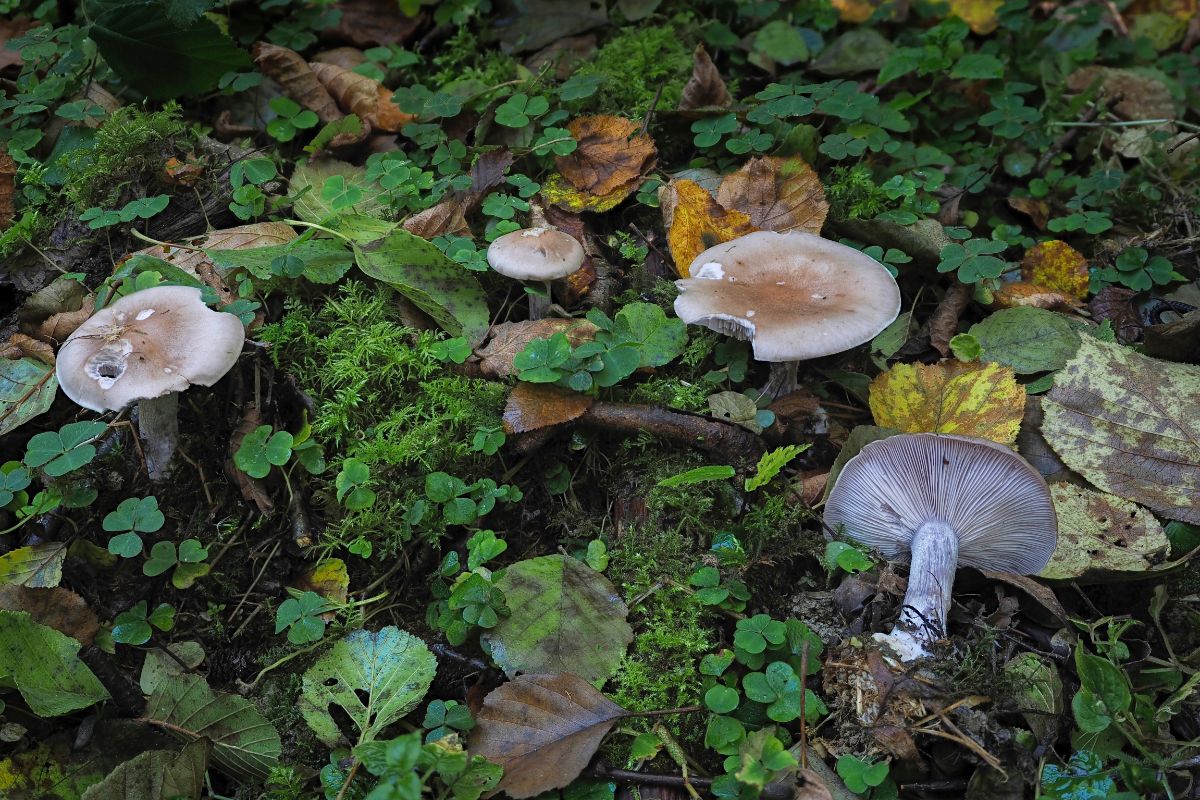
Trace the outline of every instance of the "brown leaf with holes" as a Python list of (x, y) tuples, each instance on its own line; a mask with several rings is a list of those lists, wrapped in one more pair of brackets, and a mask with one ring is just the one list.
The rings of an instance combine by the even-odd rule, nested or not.
[(502, 378), (515, 374), (513, 363), (515, 357), (531, 340), (551, 337), (557, 333), (564, 333), (573, 347), (591, 340), (598, 328), (587, 320), (547, 319), (498, 324), (492, 330), (492, 334), (485, 347), (476, 351), (481, 358), (480, 367), (485, 376), (491, 378)]
[(355, 114), (374, 129), (391, 133), (397, 132), (406, 124), (414, 120), (416, 116), (402, 112), (392, 100), (393, 91), (368, 76), (353, 72), (335, 64), (314, 62), (308, 64), (314, 74), (344, 112)]
[(1072, 297), (1044, 286), (1023, 281), (1004, 284), (993, 293), (993, 300), (989, 307), (995, 309), (1013, 308), (1025, 306), (1051, 310), (1068, 310), (1078, 308), (1081, 304)]
[(555, 385), (518, 382), (509, 395), (502, 417), (504, 430), (506, 434), (520, 434), (558, 425), (575, 420), (582, 416), (594, 402), (594, 398)]
[(627, 712), (598, 691), (585, 679), (571, 674), (521, 676), (488, 694), (476, 716), (477, 726), (471, 733), (469, 752), (504, 767), (504, 776), (496, 788), (519, 800), (569, 785), (582, 773), (613, 726)]
[(698, 184), (689, 180), (673, 180), (660, 190), (659, 198), (671, 253), (678, 275), (688, 278), (688, 269), (695, 257), (708, 248), (757, 230), (746, 213), (726, 209)]
[(324, 124), (340, 119), (344, 116), (333, 97), (303, 58), (296, 52), (287, 48), (260, 41), (252, 46), (251, 53), (256, 65), (263, 74), (279, 83), (286, 96), (315, 113)]
[(819, 235), (829, 210), (823, 187), (816, 173), (801, 157), (785, 158), (763, 157), (753, 158), (737, 171), (724, 177), (716, 194), (717, 202), (725, 208), (742, 212), (748, 215), (752, 224), (761, 229), (781, 232), (796, 230)]
[(679, 110), (691, 110), (700, 108), (727, 107), (733, 103), (733, 99), (728, 90), (724, 81), (712, 60), (702, 45), (697, 45), (693, 55), (694, 62), (692, 75), (683, 89)]
[(639, 132), (639, 125), (629, 119), (608, 115), (577, 117), (566, 126), (579, 145), (574, 153), (556, 158), (558, 169), (572, 186), (591, 195), (609, 195), (620, 190), (630, 193), (640, 184), (643, 175), (656, 165), (657, 151), (651, 137)]
[(14, 160), (5, 149), (0, 148), (0, 231), (10, 226), (15, 213), (14, 197), (15, 191), (16, 165)]
[(28, 357), (41, 361), (48, 365), (53, 366), (56, 362), (53, 345), (21, 333), (13, 333), (6, 344), (0, 346), (0, 358), (11, 359), (17, 359)]
[(98, 618), (78, 594), (62, 587), (46, 588), (34, 588), (12, 585), (1, 585), (0, 590), (0, 609), (7, 611), (21, 611), (29, 613), (34, 622), (45, 625), (74, 638), (85, 646), (90, 645), (99, 628)]

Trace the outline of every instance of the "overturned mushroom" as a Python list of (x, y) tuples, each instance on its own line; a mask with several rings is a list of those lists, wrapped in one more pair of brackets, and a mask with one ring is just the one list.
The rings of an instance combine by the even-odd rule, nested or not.
[(905, 661), (927, 656), (926, 645), (944, 634), (955, 572), (959, 564), (1022, 576), (1040, 572), (1050, 560), (1057, 542), (1057, 520), (1048, 488), (1038, 472), (1014, 452), (992, 441), (952, 435), (925, 433), (894, 436), (868, 444), (844, 466), (826, 504), (824, 520), (832, 528), (843, 526), (846, 535), (893, 558), (911, 553), (907, 591), (897, 624), (889, 636), (878, 635)]
[(551, 305), (551, 281), (569, 276), (582, 266), (585, 256), (582, 246), (574, 237), (553, 227), (545, 226), (514, 231), (499, 237), (490, 244), (486, 259), (495, 271), (510, 278), (544, 284), (546, 296), (530, 293), (530, 320), (542, 319)]
[(685, 323), (702, 325), (731, 336), (751, 341), (755, 360), (772, 363), (771, 379), (763, 393), (775, 397), (795, 391), (798, 361), (842, 352), (872, 339), (898, 317), (901, 294), (895, 280), (883, 266), (858, 250), (808, 233), (757, 231), (700, 252), (689, 267), (690, 278), (676, 281), (680, 294), (673, 303), (676, 313)]
[(145, 455), (151, 480), (163, 480), (169, 473), (169, 463), (178, 439), (178, 393), (193, 385), (211, 386), (234, 365), (244, 341), (244, 329), (237, 315), (210, 310), (201, 299), (200, 289), (184, 286), (160, 286), (128, 294), (93, 315), (69, 336), (57, 355), (56, 374), (64, 393), (77, 404), (97, 412), (119, 409), (138, 401), (138, 427), (146, 444)]

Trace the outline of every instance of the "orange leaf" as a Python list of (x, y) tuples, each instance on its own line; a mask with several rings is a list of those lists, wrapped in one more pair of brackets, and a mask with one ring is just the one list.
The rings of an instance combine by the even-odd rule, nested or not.
[(877, 425), (894, 428), (907, 433), (926, 432), (952, 433), (986, 438), (1011, 447), (1015, 442), (1023, 415), (1026, 393), (1016, 381), (1011, 368), (995, 363), (944, 361), (933, 365), (897, 364), (874, 379), (870, 386), (869, 404)]
[(577, 149), (569, 155), (556, 158), (558, 169), (575, 188), (594, 196), (607, 195), (623, 189), (627, 195), (637, 188), (644, 174), (655, 166), (657, 153), (654, 143), (649, 136), (639, 132), (639, 125), (629, 119), (606, 115), (578, 117), (566, 126), (578, 143)]
[(660, 200), (670, 249), (678, 274), (684, 278), (689, 277), (688, 269), (695, 257), (708, 248), (758, 230), (745, 213), (725, 209), (696, 182), (688, 180), (674, 180), (660, 191)]
[(503, 415), (504, 432), (511, 434), (527, 432), (572, 421), (582, 416), (593, 403), (593, 398), (553, 385), (519, 382), (510, 393)]
[(1079, 300), (1086, 299), (1088, 292), (1089, 276), (1087, 260), (1080, 253), (1064, 242), (1057, 240), (1053, 240), (1040, 243), (1027, 251), (1022, 261), (1021, 267), (1023, 280), (1031, 282)]
[(401, 111), (392, 100), (392, 91), (369, 77), (353, 72), (335, 64), (316, 62), (311, 62), (308, 66), (344, 112), (355, 114), (376, 130), (392, 133), (398, 132), (404, 125), (414, 120), (415, 116)]
[(1070, 309), (1078, 307), (1080, 303), (1070, 296), (1041, 285), (1022, 281), (1004, 284), (993, 292), (993, 299), (990, 308), (1011, 308), (1025, 306), (1051, 310)]
[(742, 212), (748, 215), (752, 224), (761, 229), (781, 232), (797, 230), (819, 235), (829, 209), (821, 182), (814, 170), (800, 157), (781, 158), (760, 157), (753, 158), (740, 169), (723, 179), (717, 193), (717, 202), (728, 209)]

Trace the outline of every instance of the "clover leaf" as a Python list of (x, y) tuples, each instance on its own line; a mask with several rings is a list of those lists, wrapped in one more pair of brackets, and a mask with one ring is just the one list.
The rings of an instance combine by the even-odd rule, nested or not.
[(234, 456), (235, 465), (250, 477), (260, 479), (266, 477), (272, 465), (281, 466), (291, 458), (294, 439), (293, 435), (285, 431), (272, 432), (271, 426), (263, 425), (246, 435)]
[(93, 460), (96, 454), (96, 448), (92, 443), (108, 426), (102, 421), (84, 421), (65, 424), (58, 432), (48, 431), (37, 434), (29, 440), (23, 462), (30, 467), (41, 467), (46, 474), (52, 477), (59, 477), (80, 468)]

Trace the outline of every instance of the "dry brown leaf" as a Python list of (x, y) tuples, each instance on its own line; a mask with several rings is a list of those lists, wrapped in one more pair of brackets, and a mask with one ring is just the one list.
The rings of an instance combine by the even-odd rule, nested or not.
[(679, 110), (688, 110), (717, 107), (724, 108), (732, 104), (733, 100), (719, 72), (702, 45), (697, 45), (693, 55), (694, 62), (692, 75), (683, 89)]
[(506, 434), (520, 434), (570, 422), (582, 416), (594, 402), (594, 398), (554, 385), (518, 382), (510, 394), (503, 413), (503, 426)]
[(90, 645), (99, 628), (98, 618), (78, 594), (62, 587), (46, 588), (33, 588), (3, 584), (0, 588), (0, 609), (8, 611), (21, 611), (29, 613), (33, 620), (74, 638), (85, 646)]
[(249, 249), (284, 244), (296, 238), (298, 234), (288, 225), (281, 222), (262, 222), (213, 231), (190, 239), (187, 247), (152, 245), (136, 252), (166, 261), (196, 277), (200, 277), (202, 265), (212, 266), (211, 261), (203, 250), (220, 250)]
[(465, 231), (469, 234), (462, 198), (451, 196), (431, 207), (415, 214), (406, 219), (402, 225), (403, 229), (418, 236), (430, 240), (440, 235), (455, 234)]
[(1136, 293), (1124, 287), (1109, 286), (1102, 289), (1089, 303), (1088, 310), (1096, 322), (1111, 321), (1119, 341), (1126, 343), (1137, 341), (1143, 335), (1143, 324), (1133, 301)]
[(18, 359), (24, 357), (31, 357), (51, 366), (55, 364), (54, 348), (48, 342), (42, 341), (21, 333), (13, 333), (6, 344), (0, 350), (0, 357), (8, 359)]
[(471, 735), (469, 752), (504, 767), (504, 775), (497, 788), (517, 800), (566, 786), (575, 780), (591, 760), (608, 731), (626, 712), (578, 675), (523, 675), (491, 692), (476, 716), (477, 724)]
[(1024, 306), (1053, 310), (1065, 310), (1078, 308), (1081, 304), (1070, 296), (1041, 285), (1022, 281), (1004, 284), (993, 292), (993, 299), (989, 307), (996, 309), (1012, 308)]
[(971, 299), (971, 291), (970, 287), (956, 280), (947, 291), (928, 321), (929, 337), (930, 344), (944, 357), (950, 356), (950, 339), (957, 334), (959, 322)]
[(547, 318), (538, 320), (498, 324), (492, 330), (492, 335), (485, 346), (477, 351), (481, 358), (480, 367), (485, 376), (491, 378), (503, 378), (514, 374), (513, 359), (533, 339), (548, 338), (557, 333), (564, 333), (573, 347), (591, 340), (598, 328), (586, 320), (575, 320)]
[(657, 153), (654, 143), (646, 134), (640, 133), (638, 124), (628, 119), (609, 115), (578, 117), (566, 126), (578, 143), (577, 149), (569, 155), (556, 158), (558, 169), (575, 188), (592, 195), (608, 195), (622, 189), (627, 194), (633, 191), (641, 181), (643, 175), (655, 166)]
[(1083, 92), (1098, 81), (1101, 97), (1119, 99), (1113, 107), (1114, 111), (1126, 120), (1171, 119), (1176, 115), (1175, 104), (1167, 84), (1145, 73), (1129, 70), (1095, 66), (1090, 66), (1076, 70), (1067, 77), (1067, 87), (1074, 92)]
[(1023, 280), (1046, 287), (1079, 300), (1085, 299), (1088, 293), (1089, 275), (1087, 259), (1064, 241), (1050, 240), (1038, 244), (1026, 251), (1021, 264), (1021, 273)]
[(786, 158), (762, 157), (753, 158), (740, 169), (724, 178), (717, 192), (716, 201), (727, 209), (743, 212), (749, 216), (751, 223), (761, 229), (781, 232), (796, 230), (819, 235), (829, 210), (823, 187), (816, 173), (801, 157)]
[(251, 46), (251, 54), (261, 73), (277, 81), (287, 96), (304, 107), (314, 112), (324, 124), (340, 119), (344, 116), (330, 92), (325, 88), (304, 59), (296, 52), (287, 48), (260, 41)]
[(20, 67), (23, 63), (19, 50), (7, 46), (10, 41), (23, 35), (35, 24), (35, 20), (29, 17), (7, 17), (0, 19), (0, 71), (9, 67)]
[(393, 91), (367, 76), (353, 72), (335, 64), (314, 62), (308, 65), (320, 82), (344, 112), (355, 114), (374, 129), (391, 133), (397, 132), (406, 124), (415, 119), (414, 115), (403, 113), (392, 100)]
[(746, 213), (726, 209), (698, 184), (689, 180), (673, 180), (660, 190), (659, 197), (670, 249), (678, 275), (688, 278), (688, 269), (695, 257), (708, 248), (757, 230)]
[(14, 196), (15, 192), (16, 165), (14, 159), (7, 153), (6, 149), (0, 148), (0, 230), (6, 229), (10, 225), (15, 214)]
[(337, 25), (326, 29), (323, 34), (335, 39), (348, 41), (359, 47), (398, 44), (408, 41), (427, 21), (427, 15), (422, 12), (410, 17), (403, 14), (395, 0), (338, 0), (335, 7), (340, 13)]
[(402, 226), (405, 230), (426, 239), (432, 239), (440, 235), (463, 233), (470, 235), (465, 216), (475, 208), (486, 194), (505, 180), (505, 173), (513, 161), (513, 154), (506, 149), (485, 152), (477, 158), (470, 171), (472, 183), (466, 191), (453, 193), (437, 204), (406, 219)]
[(1038, 230), (1045, 230), (1048, 221), (1052, 210), (1046, 201), (1030, 198), (1009, 197), (1007, 201), (1008, 205), (1013, 209), (1028, 216)]
[(984, 570), (979, 570), (985, 577), (1014, 586), (1029, 595), (1065, 625), (1069, 624), (1069, 617), (1068, 613), (1056, 596), (1052, 588), (1038, 582), (1035, 578), (1028, 576), (1021, 576)]
[(355, 47), (345, 46), (322, 51), (314, 55), (312, 60), (316, 62), (336, 65), (346, 69), (351, 70), (367, 61), (366, 57), (361, 49)]

